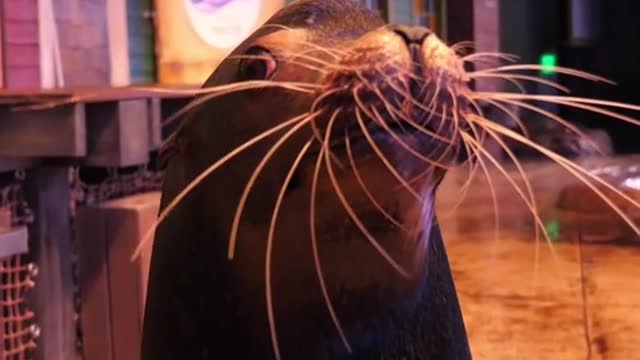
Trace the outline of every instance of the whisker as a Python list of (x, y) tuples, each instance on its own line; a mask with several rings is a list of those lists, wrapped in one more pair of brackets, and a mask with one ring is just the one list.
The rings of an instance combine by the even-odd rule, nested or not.
[[(545, 85), (558, 90), (564, 93), (571, 93), (570, 89), (556, 82), (540, 78), (534, 76), (530, 76), (517, 74), (477, 74), (473, 75), (469, 75), (471, 79), (486, 78), (496, 78), (505, 80), (510, 81), (510, 79), (517, 79), (524, 80)], [(523, 88), (521, 88), (522, 84), (518, 84), (523, 93), (526, 93)]]
[(351, 347), (347, 339), (342, 326), (332, 304), (325, 281), (318, 250), (315, 217), (316, 200), (318, 180), (322, 162), (326, 150), (326, 146), (322, 146), (317, 159), (314, 171), (311, 187), (310, 214), (311, 240), (314, 263), (319, 283), (322, 293), (324, 301), (333, 323), (344, 345), (348, 352), (351, 353), (352, 351)]
[[(286, 57), (279, 57), (278, 60), (282, 61), (288, 64), (298, 65), (310, 70), (318, 72), (325, 76), (329, 71), (320, 67), (309, 64), (302, 61), (298, 61), (292, 58)], [(265, 59), (269, 59), (269, 56), (265, 55), (257, 55), (240, 54), (236, 55), (230, 55), (226, 58), (229, 60), (249, 60), (253, 59), (256, 60)], [(303, 55), (299, 54), (298, 57), (305, 58)]]
[[(140, 98), (148, 97), (144, 94), (152, 94), (156, 93), (161, 94), (190, 95), (217, 93), (217, 91), (224, 92), (246, 90), (254, 88), (269, 87), (278, 87), (305, 93), (312, 93), (315, 88), (320, 87), (316, 84), (301, 82), (278, 82), (257, 80), (242, 82), (195, 89), (171, 89), (156, 87), (130, 86), (125, 89), (140, 92)], [(46, 101), (35, 104), (21, 105), (11, 107), (11, 111), (33, 111), (50, 109), (56, 107), (73, 104), (81, 102), (90, 102), (104, 95), (104, 91), (98, 91), (74, 96), (58, 101)]]
[[(529, 131), (522, 121), (518, 115), (499, 102), (488, 99), (483, 99), (483, 101), (488, 103), (491, 105), (496, 107), (502, 111), (506, 114), (514, 121), (525, 137), (531, 138)], [(474, 102), (471, 98), (466, 97), (469, 101)], [(479, 113), (483, 117), (487, 117), (483, 114)]]
[(239, 91), (258, 89), (271, 87), (276, 88), (281, 88), (294, 91), (298, 91), (303, 93), (312, 94), (316, 91), (312, 89), (317, 89), (321, 86), (314, 84), (308, 89), (304, 89), (305, 83), (297, 83), (273, 81), (247, 81), (208, 88), (209, 92), (202, 96), (194, 100), (163, 121), (163, 127), (167, 126), (174, 122), (195, 108), (218, 97)]
[(268, 162), (282, 145), (291, 137), (300, 130), (303, 126), (307, 125), (311, 122), (313, 117), (310, 116), (301, 121), (285, 133), (267, 152), (256, 167), (246, 185), (239, 201), (238, 202), (234, 218), (232, 225), (229, 239), (228, 258), (231, 261), (234, 257), (241, 216), (243, 212), (249, 195), (258, 177)]
[[(478, 143), (473, 140), (470, 136), (462, 132), (461, 135), (467, 138), (479, 151), (483, 153), (486, 158), (498, 169), (512, 186), (519, 196), (525, 203), (532, 215), (534, 219), (535, 224), (543, 230), (543, 233), (549, 245), (552, 256), (556, 257), (555, 251), (553, 248), (552, 242), (545, 230), (544, 224), (539, 216), (535, 205), (527, 197), (523, 192), (521, 188), (508, 173), (495, 157), (494, 157)], [(484, 124), (479, 123), (478, 125), (484, 127)], [(472, 120), (473, 121), (481, 120), (480, 118)], [(487, 122), (493, 124), (491, 122)]]
[(345, 144), (347, 153), (354, 176), (362, 189), (375, 207), (379, 211), (392, 223), (399, 228), (405, 231), (409, 231), (406, 227), (391, 216), (379, 203), (375, 198), (366, 185), (366, 184), (361, 176), (356, 163), (353, 155), (351, 146), (351, 142), (348, 135), (348, 130), (345, 130)]
[(519, 56), (512, 54), (503, 53), (495, 52), (476, 52), (459, 58), (463, 61), (472, 61), (477, 58), (480, 59), (485, 58), (489, 58), (499, 60), (504, 60), (510, 62), (515, 62), (519, 60)]
[[(289, 39), (287, 40), (296, 43), (298, 43), (309, 46), (317, 50), (324, 51), (329, 55), (336, 56), (336, 54), (343, 55), (347, 55), (353, 53), (351, 50), (335, 48), (322, 46), (316, 43), (310, 41), (300, 40), (293, 40)], [(265, 24), (261, 27), (267, 28), (271, 27), (278, 28), (283, 30), (292, 31), (296, 29), (283, 25), (279, 24)]]
[[(529, 70), (534, 71), (546, 70), (549, 67), (540, 65), (527, 64), (525, 65), (508, 65), (495, 68), (475, 71), (467, 73), (470, 76), (480, 74), (522, 70), (525, 71)], [(616, 83), (603, 77), (578, 70), (569, 68), (554, 66), (553, 68), (554, 72), (572, 76), (596, 82), (604, 82), (613, 85)]]
[[(374, 91), (376, 95), (382, 102), (386, 109), (395, 120), (397, 116), (420, 132), (446, 143), (453, 143), (452, 139), (443, 137), (439, 134), (425, 127), (420, 125), (406, 115), (387, 100), (378, 87), (370, 82), (360, 74), (359, 75), (362, 82), (369, 88)], [(359, 85), (354, 92), (354, 99), (359, 107), (363, 110), (368, 117), (375, 118), (372, 114), (368, 112), (366, 106), (360, 97), (358, 90), (362, 88)]]
[[(501, 147), (509, 157), (512, 161), (517, 170), (519, 175), (523, 181), (535, 212), (538, 213), (537, 204), (534, 191), (532, 186), (527, 176), (525, 171), (517, 157), (505, 142), (493, 131), (487, 129), (487, 132)], [(539, 254), (539, 249), (538, 245), (539, 241), (539, 233), (540, 229), (538, 226), (534, 226), (534, 240), (536, 243), (536, 249), (535, 258), (537, 262)], [(543, 230), (546, 232), (546, 229)]]
[[(401, 275), (407, 279), (409, 276), (408, 272), (393, 259), (388, 253), (377, 241), (367, 229), (361, 221), (349, 203), (345, 195), (344, 195), (335, 175), (332, 164), (326, 150), (324, 154), (328, 175), (336, 194), (340, 200), (344, 208), (347, 212), (354, 223), (378, 253)], [(333, 118), (328, 125), (324, 141), (324, 145), (325, 149), (329, 147), (329, 140), (335, 120), (335, 118)]]
[(435, 114), (435, 106), (433, 110), (429, 107), (436, 102), (440, 88), (440, 78), (437, 79), (436, 87), (436, 91), (432, 98), (431, 102), (428, 107), (427, 107), (419, 102), (409, 93), (404, 89), (400, 88), (380, 69), (376, 67), (377, 72), (387, 79), (386, 85), (390, 86), (392, 89), (402, 96), (413, 105), (431, 115)]
[[(486, 97), (487, 98), (498, 99), (521, 100), (527, 100), (542, 101), (576, 107), (578, 104), (586, 106), (582, 104), (605, 106), (635, 111), (640, 111), (640, 106), (629, 104), (611, 101), (593, 99), (577, 97), (546, 95), (523, 95), (510, 93), (488, 92), (479, 92), (473, 95), (478, 98)], [(635, 125), (639, 125), (640, 121), (626, 116), (614, 116), (617, 118), (631, 123)], [(597, 109), (601, 111), (606, 111), (606, 110), (594, 107), (585, 108), (586, 109)], [(612, 113), (605, 113), (601, 113), (608, 116), (613, 116)], [(594, 112), (597, 110), (589, 110)]]
[(561, 117), (543, 109), (539, 107), (515, 100), (504, 100), (504, 101), (530, 110), (540, 114), (559, 123), (577, 135), (586, 140), (589, 144), (595, 148), (597, 152), (601, 155), (603, 154), (599, 144), (598, 144), (581, 130), (567, 120)]
[(533, 148), (540, 152), (563, 167), (593, 191), (619, 215), (636, 233), (640, 235), (640, 229), (629, 216), (624, 213), (615, 203), (586, 178), (590, 178), (625, 200), (637, 208), (640, 208), (640, 204), (633, 199), (604, 180), (600, 177), (590, 172), (566, 158), (535, 143), (508, 129), (496, 125), (496, 124), (479, 119), (474, 120), (482, 122), (484, 127), (492, 128), (495, 131)]
[(281, 357), (278, 341), (274, 312), (272, 295), (271, 272), (272, 255), (275, 229), (280, 208), (287, 188), (295, 172), (304, 156), (313, 142), (313, 137), (304, 146), (294, 161), (280, 189), (273, 211), (270, 224), (267, 241), (265, 255), (265, 293), (267, 310), (269, 326), (275, 358), (279, 360)]
[(383, 163), (387, 168), (392, 175), (398, 180), (409, 193), (417, 199), (421, 201), (421, 197), (411, 185), (399, 174), (395, 168), (381, 150), (378, 146), (375, 141), (372, 137), (363, 119), (359, 108), (356, 108), (355, 111), (357, 121), (362, 131), (362, 133), (365, 137), (378, 157)]
[[(437, 162), (422, 154), (409, 145), (403, 140), (399, 137), (397, 133), (390, 128), (388, 124), (384, 121), (378, 111), (375, 107), (371, 107), (371, 110), (375, 116), (374, 119), (377, 118), (376, 124), (380, 125), (398, 144), (410, 153), (423, 161), (428, 163), (431, 165), (444, 169), (451, 168), (443, 164)], [(416, 129), (420, 130), (416, 123)], [(364, 112), (369, 116), (367, 111)]]
[[(433, 131), (420, 125), (406, 115), (401, 111), (397, 109), (384, 98), (384, 94), (381, 93), (379, 88), (376, 86), (367, 82), (363, 79), (366, 85), (373, 90), (383, 103), (384, 107), (397, 122), (396, 116), (400, 117), (400, 118), (415, 129), (424, 134), (446, 143), (452, 143), (453, 139), (443, 137), (438, 133)], [(359, 92), (362, 86), (358, 86), (354, 91), (354, 99), (359, 108), (369, 117), (373, 119), (377, 117), (380, 121), (380, 125), (388, 127), (382, 118), (379, 113), (373, 114), (369, 112), (367, 106), (361, 98)], [(415, 156), (421, 156), (420, 154)]]
[(160, 213), (157, 219), (151, 227), (145, 234), (132, 255), (131, 262), (138, 258), (141, 252), (152, 237), (158, 227), (193, 189), (211, 174), (223, 165), (236, 156), (260, 141), (287, 127), (299, 122), (309, 121), (304, 118), (312, 118), (319, 113), (310, 114), (306, 113), (284, 122), (254, 137), (248, 141), (240, 145), (217, 161), (202, 172), (183, 189)]

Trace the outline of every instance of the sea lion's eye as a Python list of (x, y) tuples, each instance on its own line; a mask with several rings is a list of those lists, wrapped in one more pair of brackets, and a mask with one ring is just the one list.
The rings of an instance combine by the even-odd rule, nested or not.
[(275, 57), (266, 48), (255, 46), (248, 49), (240, 63), (239, 71), (244, 80), (269, 80), (273, 75), (278, 65)]

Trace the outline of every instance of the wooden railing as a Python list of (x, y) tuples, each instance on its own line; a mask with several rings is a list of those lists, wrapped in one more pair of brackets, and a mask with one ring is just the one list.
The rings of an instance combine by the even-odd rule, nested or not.
[[(35, 324), (40, 334), (33, 358), (48, 360), (73, 358), (76, 351), (76, 331), (74, 323), (74, 281), (72, 271), (72, 239), (74, 235), (70, 207), (73, 198), (69, 180), (69, 169), (73, 166), (116, 168), (145, 165), (161, 144), (163, 137), (162, 121), (193, 98), (186, 89), (141, 87), (118, 88), (85, 88), (36, 91), (21, 90), (0, 92), (0, 174), (24, 173), (23, 185), (26, 201), (33, 215), (33, 222), (27, 226), (0, 228), (0, 256), (4, 259), (26, 255), (39, 270), (37, 280), (29, 295), (31, 308), (35, 314)], [(0, 343), (0, 359), (4, 360), (8, 354)]]

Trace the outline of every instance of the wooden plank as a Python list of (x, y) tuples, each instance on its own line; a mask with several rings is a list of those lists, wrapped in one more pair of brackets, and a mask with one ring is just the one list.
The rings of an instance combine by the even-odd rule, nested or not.
[(80, 318), (83, 331), (83, 354), (86, 359), (103, 360), (113, 360), (113, 334), (111, 326), (111, 320), (107, 255), (108, 244), (107, 239), (108, 225), (99, 214), (99, 209), (91, 206), (78, 208), (75, 225), (76, 239), (78, 246), (78, 262), (79, 282), (82, 304)]
[(100, 360), (136, 360), (140, 358), (140, 350), (143, 314), (151, 247), (147, 247), (140, 258), (135, 262), (130, 262), (130, 257), (137, 245), (156, 219), (159, 207), (160, 192), (151, 192), (131, 196), (80, 209), (78, 219), (79, 239), (82, 244), (80, 253), (82, 280), (83, 296), (82, 316), (85, 344), (85, 358)]
[(638, 264), (640, 260), (640, 248), (616, 245), (606, 245), (584, 244), (582, 248), (584, 267), (587, 307), (589, 315), (591, 347), (594, 354), (602, 359), (633, 359), (638, 358), (638, 334), (640, 334), (640, 282), (638, 278)]
[(4, 228), (0, 227), (0, 258), (8, 257), (10, 256), (27, 253), (29, 249), (28, 244), (28, 232), (26, 227), (22, 226), (15, 228)]
[(198, 88), (197, 86), (185, 85), (173, 85), (169, 86), (149, 85), (141, 85), (139, 86), (119, 86), (115, 87), (107, 86), (83, 87), (70, 87), (50, 89), (31, 88), (6, 90), (0, 91), (0, 104), (30, 104), (51, 101), (57, 101), (73, 99), (75, 102), (96, 103), (126, 100), (132, 100), (154, 98), (186, 98), (194, 96), (189, 92)]
[(31, 168), (39, 164), (41, 162), (37, 159), (33, 158), (26, 158), (4, 157), (0, 157), (0, 173)]
[(13, 111), (6, 106), (0, 108), (0, 157), (80, 157), (86, 154), (85, 106), (81, 104), (74, 104), (36, 111)]
[[(37, 35), (38, 31), (38, 0), (2, 0), (4, 18), (3, 29), (5, 33), (3, 36), (3, 52), (2, 56), (5, 60), (4, 69), (4, 76), (3, 87), (12, 88), (30, 88), (40, 86), (40, 73), (39, 62), (38, 41), (21, 41)], [(9, 36), (14, 35), (19, 32), (25, 34), (32, 33), (26, 37), (18, 36)]]
[(83, 163), (91, 166), (112, 167), (121, 167), (144, 164), (149, 161), (149, 120), (147, 100), (129, 100), (124, 101), (93, 104), (87, 105), (87, 156)]
[(67, 167), (40, 167), (27, 172), (25, 183), (26, 199), (34, 213), (34, 223), (29, 226), (29, 237), (32, 245), (31, 254), (40, 271), (31, 298), (36, 322), (41, 329), (41, 336), (38, 341), (38, 346), (33, 360), (73, 359), (75, 355), (75, 329), (73, 296), (71, 226), (69, 206), (71, 198)]
[(144, 306), (151, 252), (151, 246), (147, 247), (141, 258), (135, 262), (130, 261), (131, 255), (147, 231), (155, 221), (158, 212), (160, 200), (160, 194), (155, 192), (132, 196), (105, 204), (103, 208), (107, 211), (111, 231), (107, 235), (110, 241), (109, 251), (108, 255), (113, 332), (119, 336), (114, 337), (114, 360), (138, 360), (141, 356), (140, 352), (142, 341), (142, 326), (144, 314)]

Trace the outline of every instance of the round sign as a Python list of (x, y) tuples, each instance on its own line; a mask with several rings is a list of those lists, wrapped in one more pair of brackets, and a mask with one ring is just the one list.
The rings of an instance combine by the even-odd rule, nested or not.
[(200, 37), (204, 41), (209, 45), (218, 48), (231, 48), (240, 44), (254, 30), (260, 14), (261, 0), (184, 0), (188, 16), (192, 26), (195, 31)]

